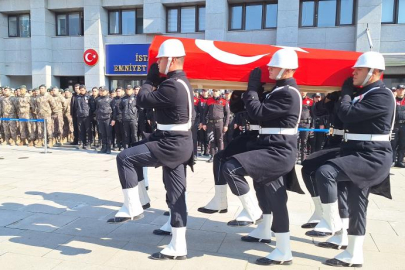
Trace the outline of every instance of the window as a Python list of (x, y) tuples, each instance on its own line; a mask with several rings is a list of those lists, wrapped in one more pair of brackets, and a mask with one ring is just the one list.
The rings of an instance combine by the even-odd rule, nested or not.
[(109, 35), (128, 35), (143, 34), (143, 9), (129, 9), (127, 10), (119, 10), (109, 11)]
[(300, 27), (329, 27), (347, 25), (354, 25), (355, 5), (355, 0), (301, 0), (300, 5)]
[(382, 0), (382, 23), (405, 23), (405, 0)]
[(24, 14), (20, 15), (10, 15), (8, 18), (8, 31), (9, 37), (30, 37), (30, 15), (28, 14)]
[(171, 33), (188, 33), (201, 32), (205, 31), (205, 6), (189, 6), (185, 7), (167, 8), (167, 15), (166, 32)]
[(277, 25), (277, 14), (278, 6), (277, 1), (269, 1), (265, 2), (248, 4), (241, 4), (231, 5), (229, 9), (230, 13), (229, 20), (229, 30), (255, 30), (271, 28), (275, 28)]
[(81, 12), (74, 12), (70, 13), (56, 14), (56, 24), (57, 36), (79, 36), (83, 35), (83, 13)]

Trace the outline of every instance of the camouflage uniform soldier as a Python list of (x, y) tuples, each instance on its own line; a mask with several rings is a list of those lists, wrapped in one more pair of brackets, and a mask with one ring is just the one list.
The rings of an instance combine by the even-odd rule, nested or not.
[[(20, 119), (31, 119), (32, 115), (31, 114), (31, 98), (26, 92), (27, 90), (25, 85), (20, 86), (20, 94), (16, 99), (17, 111), (19, 120)], [(21, 138), (19, 145), (21, 146), (23, 145), (27, 145), (28, 143), (29, 136), (31, 132), (31, 127), (30, 122), (20, 122), (19, 127), (20, 134)]]
[(63, 113), (64, 118), (63, 137), (64, 142), (68, 141), (71, 142), (73, 141), (73, 131), (74, 133), (73, 125), (73, 121), (71, 113), (71, 104), (72, 94), (68, 88), (66, 88), (64, 94), (65, 94), (66, 104), (65, 110)]
[[(53, 142), (53, 127), (52, 129), (53, 122), (51, 117), (53, 112), (54, 114), (56, 110), (56, 105), (54, 100), (52, 96), (47, 92), (45, 85), (41, 85), (39, 88), (40, 94), (37, 98), (36, 103), (36, 110), (38, 119), (45, 119), (48, 138), (48, 148), (53, 146), (52, 140)], [(44, 143), (44, 122), (38, 122), (38, 146), (41, 147)]]
[(50, 92), (55, 101), (56, 109), (52, 116), (54, 130), (53, 135), (54, 141), (56, 138), (56, 143), (60, 146), (62, 141), (63, 125), (63, 113), (66, 109), (66, 100), (60, 93), (58, 87), (52, 87)]
[[(39, 95), (39, 91), (38, 88), (34, 88), (32, 92), (31, 101), (31, 119), (37, 119), (36, 102), (37, 99)], [(30, 134), (29, 142), (29, 146), (33, 146), (36, 141), (38, 138), (37, 134), (38, 126), (39, 123), (37, 122), (30, 122), (31, 131)]]
[[(12, 97), (11, 94), (10, 88), (6, 87), (3, 92), (4, 96), (1, 101), (1, 110), (0, 114), (1, 114), (3, 118), (16, 118), (17, 116), (16, 105), (15, 97)], [(3, 145), (8, 143), (13, 146), (15, 143), (17, 139), (17, 126), (15, 121), (3, 121), (3, 126), (4, 130), (5, 140), (3, 143)], [(11, 136), (11, 141), (10, 139)]]

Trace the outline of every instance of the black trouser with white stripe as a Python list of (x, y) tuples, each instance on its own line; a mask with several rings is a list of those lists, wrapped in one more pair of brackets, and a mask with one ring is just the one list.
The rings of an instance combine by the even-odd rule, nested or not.
[(163, 166), (163, 180), (166, 191), (166, 201), (171, 212), (171, 227), (186, 227), (187, 221), (187, 213), (185, 197), (186, 187), (186, 170), (185, 165), (182, 164), (173, 169), (171, 169), (165, 166), (153, 155), (145, 144), (139, 144), (137, 146), (123, 150), (117, 157), (117, 166), (122, 189), (132, 188), (138, 185), (138, 181), (143, 181), (143, 167), (158, 167)]
[[(348, 218), (349, 216), (348, 206), (347, 201), (347, 197), (348, 193), (347, 186), (348, 186), (346, 182), (341, 182), (337, 183), (337, 189), (338, 189), (337, 193), (339, 198), (338, 200), (339, 210), (339, 214), (341, 218)], [(318, 197), (320, 196), (318, 190), (318, 188), (315, 176), (316, 171), (309, 171), (305, 165), (302, 168), (302, 176), (307, 189), (311, 196), (312, 197)]]
[[(287, 193), (283, 178), (281, 177), (278, 179), (265, 184), (264, 182), (257, 182), (254, 178), (253, 180), (259, 205), (264, 214), (268, 214), (273, 213), (273, 221), (272, 230), (277, 233), (289, 232), (289, 222), (287, 205)], [(245, 178), (248, 174), (239, 162), (234, 157), (222, 164), (222, 173), (230, 188), (233, 194), (237, 196), (241, 196), (246, 194), (250, 191), (249, 186)]]
[[(347, 201), (349, 216), (349, 224), (348, 235), (365, 235), (366, 229), (366, 219), (368, 202), (369, 188), (361, 189), (351, 181), (349, 177), (337, 166), (331, 163), (327, 163), (318, 169), (315, 175), (316, 180), (322, 204), (326, 204), (336, 202), (338, 199), (338, 183), (344, 183), (347, 190)], [(339, 200), (344, 200), (344, 198), (339, 197)]]

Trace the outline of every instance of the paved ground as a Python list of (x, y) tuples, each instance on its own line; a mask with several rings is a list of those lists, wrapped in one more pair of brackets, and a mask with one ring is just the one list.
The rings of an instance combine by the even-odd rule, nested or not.
[[(42, 149), (2, 146), (0, 150), (0, 269), (131, 269), (236, 269), (264, 269), (253, 263), (257, 258), (268, 254), (274, 247), (274, 241), (271, 245), (241, 242), (240, 238), (253, 228), (231, 228), (225, 224), (239, 212), (241, 205), (235, 196), (229, 195), (230, 206), (227, 214), (203, 215), (196, 210), (208, 202), (214, 191), (211, 164), (198, 160), (195, 173), (188, 173), (188, 195), (189, 221), (187, 235), (189, 260), (180, 262), (170, 261), (160, 262), (147, 259), (150, 254), (159, 250), (170, 241), (170, 237), (155, 236), (151, 232), (165, 223), (166, 217), (161, 214), (167, 209), (160, 169), (150, 169), (150, 194), (152, 208), (147, 210), (142, 220), (118, 225), (107, 224), (106, 220), (112, 217), (121, 204), (122, 196), (115, 164), (115, 155), (102, 155), (89, 151), (80, 151), (72, 149), (54, 150), (48, 154), (41, 153)], [(365, 264), (363, 269), (405, 269), (404, 257), (405, 251), (405, 169), (392, 169), (392, 188), (394, 201), (375, 196), (370, 197), (367, 232), (365, 243)], [(309, 196), (289, 193), (289, 204), (294, 262), (288, 269), (323, 269), (330, 268), (322, 264), (325, 259), (333, 257), (338, 251), (321, 249), (314, 246), (313, 239), (306, 236), (300, 226), (310, 216), (312, 204)], [(273, 267), (270, 269), (286, 269), (286, 267)]]

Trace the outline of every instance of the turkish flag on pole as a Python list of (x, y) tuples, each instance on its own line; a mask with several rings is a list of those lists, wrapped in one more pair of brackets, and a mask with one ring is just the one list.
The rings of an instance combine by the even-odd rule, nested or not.
[[(238, 43), (182, 38), (178, 38), (165, 36), (156, 36), (151, 45), (149, 51), (149, 65), (157, 61), (156, 57), (160, 46), (166, 39), (177, 39), (181, 41), (185, 47), (186, 55), (184, 69), (193, 87), (200, 88), (225, 88), (235, 90), (246, 90), (249, 76), (251, 70), (257, 67), (262, 68), (262, 82), (269, 84), (275, 83), (271, 79), (270, 81), (267, 66), (272, 56), (276, 51), (280, 50), (284, 46), (263, 45)], [(353, 74), (352, 68), (361, 53), (356, 52), (288, 47), (296, 50), (299, 61), (299, 67), (294, 76), (303, 91), (330, 92), (330, 91), (339, 90), (345, 79)]]

